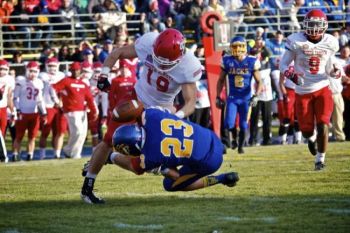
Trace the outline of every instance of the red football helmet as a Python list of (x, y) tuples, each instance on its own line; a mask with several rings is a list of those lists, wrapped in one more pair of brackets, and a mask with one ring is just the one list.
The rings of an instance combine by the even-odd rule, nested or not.
[(153, 51), (152, 55), (154, 64), (158, 70), (163, 71), (161, 72), (166, 72), (171, 70), (178, 64), (185, 53), (185, 39), (183, 35), (178, 30), (174, 29), (166, 29), (158, 35), (156, 40), (153, 45)]
[(55, 74), (58, 72), (59, 64), (58, 59), (55, 57), (51, 57), (46, 60), (46, 65), (45, 63), (46, 69), (46, 71), (49, 73), (54, 75)]
[(33, 79), (38, 77), (40, 70), (39, 63), (35, 61), (32, 61), (28, 62), (28, 63), (26, 67), (26, 76), (29, 80), (33, 80)]
[(316, 39), (320, 37), (324, 34), (328, 27), (328, 24), (327, 17), (324, 12), (318, 9), (313, 9), (308, 12), (305, 17), (303, 23), (303, 25), (306, 35), (310, 36), (312, 39)]
[(8, 62), (4, 59), (0, 59), (0, 77), (2, 77), (8, 75), (9, 71), (9, 66)]

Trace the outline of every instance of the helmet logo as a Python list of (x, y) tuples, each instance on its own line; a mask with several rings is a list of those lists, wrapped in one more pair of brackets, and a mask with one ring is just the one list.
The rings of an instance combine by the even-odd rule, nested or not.
[(116, 151), (125, 155), (130, 155), (130, 153), (129, 146), (125, 144), (117, 144), (119, 145), (115, 145), (115, 149)]

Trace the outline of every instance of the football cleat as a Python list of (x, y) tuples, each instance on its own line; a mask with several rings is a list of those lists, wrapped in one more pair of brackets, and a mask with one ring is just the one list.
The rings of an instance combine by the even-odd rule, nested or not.
[(231, 143), (231, 147), (233, 151), (234, 150), (238, 147), (237, 141), (233, 140)]
[(83, 190), (82, 190), (80, 195), (82, 200), (87, 203), (90, 204), (103, 204), (106, 202), (101, 198), (96, 196), (93, 191), (87, 192), (89, 191)]
[(33, 156), (29, 154), (27, 154), (26, 160), (29, 161), (33, 160)]
[(87, 203), (90, 204), (103, 204), (106, 202), (101, 198), (97, 197), (93, 191), (93, 190), (95, 179), (91, 178), (85, 178), (84, 182), (80, 195), (82, 200)]
[(315, 169), (313, 170), (317, 171), (320, 171), (324, 169), (325, 168), (325, 164), (321, 162), (317, 162), (316, 164), (315, 162)]
[(243, 148), (244, 147), (238, 147), (238, 154), (244, 154), (245, 152)]
[(308, 140), (308, 148), (311, 154), (314, 156), (317, 154), (317, 150), (316, 141), (312, 142), (314, 141)]
[(229, 172), (231, 173), (226, 173), (225, 176), (225, 181), (224, 179), (223, 184), (229, 187), (232, 187), (236, 185), (236, 184), (239, 180), (239, 176), (237, 172)]

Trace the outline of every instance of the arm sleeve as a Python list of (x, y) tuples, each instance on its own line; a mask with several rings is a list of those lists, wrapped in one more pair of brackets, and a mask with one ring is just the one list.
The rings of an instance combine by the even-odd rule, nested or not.
[(17, 110), (20, 110), (19, 105), (19, 100), (21, 88), (21, 84), (18, 82), (17, 81), (15, 86), (13, 98), (14, 105)]
[(44, 85), (42, 82), (42, 88), (39, 89), (39, 92), (36, 98), (37, 106), (38, 106), (39, 112), (41, 115), (45, 115), (47, 114), (45, 106), (44, 98), (43, 97), (43, 93)]
[(52, 86), (57, 93), (64, 89), (65, 87), (66, 78), (65, 78), (61, 80), (55, 84), (52, 85)]
[(85, 99), (87, 103), (88, 107), (93, 114), (97, 114), (98, 112), (98, 110), (93, 97), (88, 86), (85, 85)]
[(108, 93), (104, 92), (101, 92), (100, 95), (101, 95), (101, 99), (102, 115), (103, 117), (107, 116), (108, 110)]
[(146, 58), (151, 52), (153, 47), (153, 44), (159, 34), (156, 32), (149, 32), (151, 33), (147, 33), (142, 36), (135, 41), (135, 48), (138, 58), (143, 62)]
[(282, 56), (280, 62), (280, 70), (283, 75), (285, 71), (289, 69), (288, 68), (291, 63), (294, 59), (294, 53), (292, 51), (288, 50), (286, 50), (284, 54)]

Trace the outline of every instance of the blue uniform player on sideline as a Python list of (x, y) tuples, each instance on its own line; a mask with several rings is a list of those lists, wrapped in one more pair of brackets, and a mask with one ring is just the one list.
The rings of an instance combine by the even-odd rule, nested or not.
[[(226, 109), (224, 127), (234, 134), (235, 128), (235, 124), (237, 113), (239, 113), (239, 129), (240, 127), (238, 146), (238, 153), (244, 153), (243, 146), (245, 141), (246, 133), (248, 126), (248, 114), (250, 105), (255, 106), (258, 100), (257, 95), (259, 95), (262, 89), (262, 83), (260, 80), (260, 74), (259, 70), (261, 65), (258, 59), (251, 56), (247, 56), (247, 45), (246, 41), (243, 37), (237, 36), (231, 40), (230, 45), (231, 53), (230, 55), (226, 55), (222, 58), (221, 71), (217, 85), (217, 89), (216, 106), (221, 109), (225, 104), (223, 100), (219, 97), (223, 87), (226, 83), (227, 91)], [(252, 95), (252, 88), (251, 86), (252, 78), (254, 78), (257, 84), (256, 94)], [(235, 137), (231, 145), (234, 150), (237, 144)]]
[(190, 191), (222, 183), (230, 187), (234, 186), (239, 179), (238, 173), (233, 172), (216, 175), (210, 175), (219, 169), (223, 161), (223, 146), (219, 138), (210, 130), (188, 121), (179, 118), (165, 111), (153, 108), (144, 110), (142, 118), (142, 127), (135, 124), (124, 125), (117, 128), (113, 136), (113, 146), (116, 152), (112, 153), (109, 158), (111, 162), (120, 166), (137, 174), (141, 174), (146, 171), (151, 172), (159, 172), (164, 176), (163, 185), (166, 191)]

